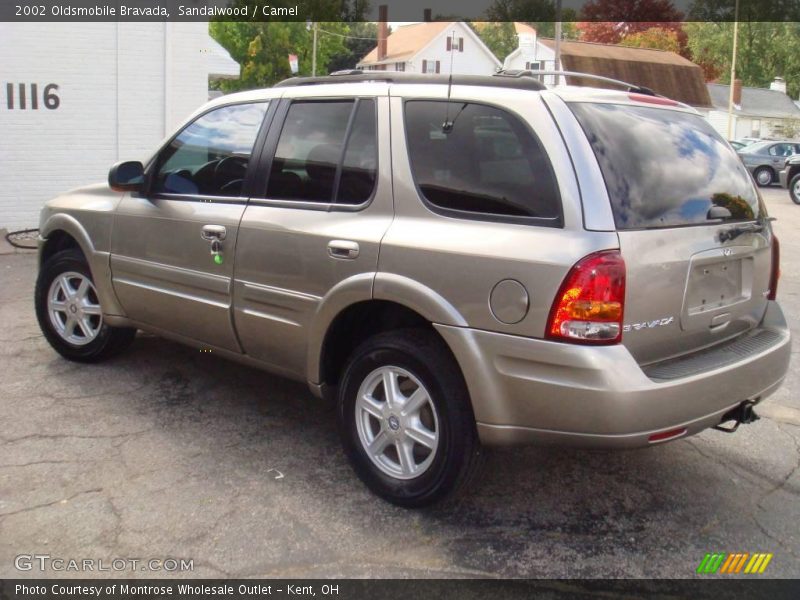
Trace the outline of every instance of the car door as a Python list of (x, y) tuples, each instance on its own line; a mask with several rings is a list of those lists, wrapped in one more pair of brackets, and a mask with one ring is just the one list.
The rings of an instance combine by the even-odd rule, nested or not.
[[(236, 270), (234, 286), (234, 321), (245, 352), (285, 374), (305, 380), (308, 340), (317, 313), (331, 298), (357, 289), (362, 299), (368, 299), (377, 266), (380, 241), (392, 218), (391, 167), (388, 129), (377, 126), (388, 121), (388, 99), (385, 85), (374, 96), (315, 99), (308, 96), (282, 100), (267, 139), (263, 163), (265, 187), (259, 198), (253, 197), (243, 216), (236, 253)], [(297, 88), (289, 93), (301, 96), (310, 92)]]
[(268, 102), (249, 102), (216, 107), (200, 115), (175, 135), (150, 164), (147, 175), (148, 182), (143, 193), (125, 195), (116, 213), (112, 236), (111, 267), (114, 289), (127, 316), (144, 327), (174, 334), (226, 350), (240, 351), (230, 316), (234, 250), (240, 221), (246, 205), (252, 178), (250, 159), (268, 112)]

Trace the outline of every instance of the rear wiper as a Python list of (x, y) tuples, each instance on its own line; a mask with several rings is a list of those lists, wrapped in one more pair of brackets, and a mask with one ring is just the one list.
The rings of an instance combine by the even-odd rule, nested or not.
[(774, 220), (774, 218), (768, 218), (764, 219), (760, 219), (758, 222), (745, 223), (738, 225), (732, 227), (719, 233), (719, 241), (724, 242), (732, 240), (745, 233), (756, 233), (764, 231), (766, 222)]

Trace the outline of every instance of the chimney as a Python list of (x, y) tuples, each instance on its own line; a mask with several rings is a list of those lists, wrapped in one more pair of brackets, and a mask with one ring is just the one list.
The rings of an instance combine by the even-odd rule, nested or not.
[(785, 80), (781, 77), (775, 77), (775, 79), (771, 82), (770, 86), (770, 90), (779, 91), (785, 94), (786, 92), (786, 84)]
[(739, 79), (735, 79), (733, 86), (733, 101), (734, 105), (741, 106), (742, 100), (742, 81)]
[(381, 61), (385, 59), (387, 55), (388, 43), (387, 39), (389, 34), (388, 25), (388, 6), (384, 4), (378, 7), (378, 35), (377, 56), (377, 60)]
[(424, 16), (423, 21), (426, 22), (431, 22), (432, 20), (432, 9), (428, 8), (427, 8), (425, 9), (424, 10)]

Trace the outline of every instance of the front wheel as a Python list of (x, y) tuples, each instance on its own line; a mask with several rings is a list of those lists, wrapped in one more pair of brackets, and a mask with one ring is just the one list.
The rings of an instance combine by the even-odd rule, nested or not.
[(115, 328), (104, 322), (102, 310), (92, 276), (83, 254), (77, 250), (70, 249), (56, 253), (43, 264), (36, 281), (35, 296), (36, 315), (43, 334), (52, 347), (65, 358), (81, 362), (96, 362), (109, 357), (126, 347), (134, 338), (136, 330), (128, 328)]
[(792, 200), (795, 204), (800, 204), (800, 172), (790, 179), (789, 190), (790, 196)]
[(466, 385), (457, 363), (445, 345), (434, 333), (423, 330), (403, 330), (376, 335), (360, 346), (349, 359), (339, 388), (338, 419), (344, 449), (356, 473), (372, 491), (389, 502), (406, 507), (423, 507), (453, 496), (464, 489), (476, 472), (482, 455)]
[(759, 187), (764, 187), (769, 186), (773, 182), (774, 178), (774, 173), (772, 169), (768, 167), (759, 167), (754, 173), (754, 177)]

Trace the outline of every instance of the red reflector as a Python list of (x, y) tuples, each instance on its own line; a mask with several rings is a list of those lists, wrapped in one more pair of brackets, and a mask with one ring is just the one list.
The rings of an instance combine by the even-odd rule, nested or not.
[(629, 93), (628, 96), (632, 101), (647, 103), (670, 106), (679, 106), (679, 102), (666, 98), (661, 97), (635, 93)]
[(687, 432), (687, 428), (681, 428), (658, 433), (649, 436), (648, 441), (651, 443), (661, 442), (681, 436)]

